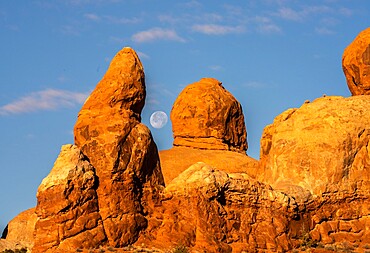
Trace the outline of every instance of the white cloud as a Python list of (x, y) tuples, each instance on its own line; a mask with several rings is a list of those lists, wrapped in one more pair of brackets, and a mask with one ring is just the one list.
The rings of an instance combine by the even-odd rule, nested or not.
[(324, 35), (331, 35), (335, 34), (335, 31), (332, 30), (326, 27), (317, 27), (316, 29), (315, 27), (315, 31), (317, 34)]
[(335, 10), (327, 6), (322, 5), (324, 6), (306, 6), (302, 8), (302, 9), (298, 11), (291, 8), (287, 7), (280, 8), (276, 14), (275, 15), (283, 19), (295, 21), (301, 21), (309, 16), (315, 15), (318, 14), (334, 12)]
[(256, 27), (257, 31), (264, 34), (274, 34), (281, 33), (282, 31), (282, 30), (279, 26), (272, 22), (272, 21), (270, 18), (262, 16), (256, 16), (253, 21), (257, 24)]
[(268, 85), (264, 83), (256, 81), (250, 81), (248, 82), (243, 84), (242, 86), (248, 88), (258, 89), (262, 89), (268, 87)]
[(132, 40), (139, 43), (150, 42), (160, 40), (165, 40), (181, 42), (186, 42), (186, 40), (181, 37), (177, 34), (175, 30), (170, 29), (154, 28), (153, 28), (148, 30), (139, 32), (135, 34), (131, 37)]
[(10, 103), (0, 107), (0, 115), (19, 114), (38, 111), (55, 110), (60, 108), (73, 107), (79, 104), (84, 103), (88, 95), (87, 93), (71, 92), (71, 91), (51, 89), (47, 89), (42, 91), (30, 93), (30, 94)]
[(215, 71), (219, 71), (223, 70), (223, 67), (219, 65), (214, 65), (207, 67), (211, 70)]
[(277, 15), (278, 16), (281, 18), (289, 20), (297, 21), (302, 20), (303, 16), (302, 13), (301, 13), (290, 8), (284, 7), (279, 9)]
[(245, 30), (243, 26), (230, 26), (211, 24), (207, 24), (203, 25), (193, 25), (191, 30), (209, 35), (223, 35), (233, 33), (243, 33)]
[(95, 21), (100, 21), (101, 19), (98, 15), (91, 13), (87, 13), (83, 15), (85, 16), (84, 17), (87, 19)]
[(281, 28), (275, 24), (271, 23), (266, 23), (268, 24), (262, 24), (258, 26), (258, 31), (265, 34), (274, 34), (281, 33)]
[(150, 59), (150, 56), (142, 52), (138, 51), (137, 52), (137, 53), (140, 59)]

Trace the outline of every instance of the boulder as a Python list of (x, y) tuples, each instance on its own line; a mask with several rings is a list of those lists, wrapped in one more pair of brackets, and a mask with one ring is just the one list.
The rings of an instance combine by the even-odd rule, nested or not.
[(35, 225), (37, 221), (37, 216), (34, 208), (27, 209), (29, 210), (24, 211), (19, 214), (9, 222), (6, 229), (7, 231), (5, 239), (9, 241), (14, 241), (18, 243), (23, 247), (28, 249), (32, 249), (34, 242), (34, 235)]
[(159, 151), (162, 171), (166, 185), (192, 165), (198, 162), (203, 162), (211, 166), (227, 173), (246, 173), (255, 179), (258, 168), (258, 161), (242, 153), (224, 150), (206, 150), (180, 146), (176, 146), (168, 150)]
[(255, 252), (259, 251), (282, 252), (287, 250), (292, 246), (287, 236), (289, 232), (289, 224), (297, 215), (297, 206), (294, 200), (285, 194), (275, 191), (269, 186), (252, 179), (246, 174), (240, 173), (230, 174), (216, 169), (204, 163), (197, 163), (191, 166), (168, 184), (161, 198), (162, 200), (157, 207), (156, 216), (151, 219), (147, 230), (145, 230), (137, 243), (164, 249), (178, 245), (184, 245), (198, 252)]
[(164, 185), (163, 176), (161, 172), (157, 148), (154, 142), (149, 129), (141, 123), (141, 113), (145, 100), (145, 79), (143, 67), (135, 51), (130, 48), (124, 48), (114, 57), (106, 73), (84, 104), (79, 114), (74, 129), (75, 143), (88, 158), (95, 169), (99, 180), (99, 185), (97, 189), (97, 193), (99, 200), (99, 212), (101, 216), (109, 244), (116, 247), (131, 244), (136, 241), (141, 230), (145, 229), (147, 225), (147, 220), (145, 216), (151, 213), (149, 208), (157, 197), (155, 189)]
[(353, 95), (370, 95), (370, 27), (359, 33), (353, 41), (345, 50), (343, 54), (342, 61), (342, 65), (349, 89)]
[(53, 168), (47, 177), (43, 179), (38, 189), (37, 196), (37, 204), (36, 208), (37, 220), (35, 227), (35, 242), (32, 252), (73, 252), (78, 248), (94, 248), (103, 243), (107, 240), (99, 210), (96, 190), (98, 186), (98, 179), (95, 173), (95, 170), (88, 160), (79, 149), (78, 147), (69, 144), (63, 146)]
[(335, 192), (339, 189), (350, 191), (360, 188), (365, 190), (369, 188), (370, 170), (369, 144), (370, 136), (370, 113), (368, 109), (370, 105), (370, 96), (355, 96), (349, 98), (337, 97), (324, 97), (317, 99), (311, 103), (304, 103), (300, 109), (290, 109), (277, 116), (272, 124), (265, 127), (261, 140), (260, 162), (261, 166), (260, 180), (271, 184), (274, 188), (288, 190), (294, 185), (296, 189), (289, 193), (296, 194), (299, 186), (301, 194), (308, 190), (312, 195), (320, 196), (328, 192)]
[(174, 138), (174, 146), (179, 146), (192, 147), (202, 149), (225, 150), (230, 150), (244, 153), (247, 149), (247, 135), (241, 105), (222, 85), (218, 80), (211, 78), (204, 78), (199, 81), (189, 85), (180, 93), (174, 104), (170, 115)]

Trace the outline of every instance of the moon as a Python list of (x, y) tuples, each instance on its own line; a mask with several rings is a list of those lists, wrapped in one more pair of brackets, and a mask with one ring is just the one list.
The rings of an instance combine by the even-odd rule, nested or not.
[(167, 114), (165, 112), (161, 111), (155, 111), (150, 117), (150, 123), (152, 127), (159, 129), (163, 127), (167, 124), (168, 118)]

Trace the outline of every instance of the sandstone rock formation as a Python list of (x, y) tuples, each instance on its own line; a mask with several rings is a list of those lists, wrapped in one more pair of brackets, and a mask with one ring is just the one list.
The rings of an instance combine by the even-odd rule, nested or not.
[(180, 146), (193, 147), (202, 149), (229, 150), (245, 153), (247, 149), (247, 135), (241, 105), (222, 85), (218, 80), (211, 78), (204, 78), (199, 81), (187, 86), (180, 94), (176, 100), (173, 106), (170, 117), (172, 122), (172, 126), (174, 138), (174, 146)]
[(258, 162), (254, 159), (247, 156), (245, 153), (247, 149), (247, 135), (244, 121), (244, 117), (240, 103), (226, 90), (218, 80), (211, 78), (203, 78), (198, 82), (188, 85), (179, 95), (174, 104), (171, 112), (171, 116), (174, 139), (174, 147), (168, 150), (160, 151), (160, 157), (162, 170), (166, 184), (176, 177), (193, 164), (197, 162), (204, 162), (226, 172), (248, 172), (251, 177), (255, 175)]
[(53, 168), (47, 177), (44, 178), (38, 189), (36, 211), (38, 219), (35, 226), (35, 244), (32, 252), (71, 252), (79, 248), (93, 248), (107, 240), (101, 217), (99, 213), (98, 200), (96, 191), (98, 186), (98, 178), (96, 177), (95, 170), (88, 160), (76, 146), (72, 145), (65, 145), (62, 148)]
[(370, 27), (359, 33), (359, 34), (349, 46), (345, 50), (342, 59), (342, 64), (347, 83), (352, 95), (370, 95)]
[[(368, 85), (366, 80), (370, 39), (365, 39), (353, 54), (347, 49), (343, 58), (344, 68), (353, 95), (366, 94), (362, 96), (342, 97), (324, 97), (285, 112), (275, 118), (273, 123), (265, 128), (261, 140), (261, 156), (259, 162), (246, 155), (247, 146), (245, 124), (240, 104), (215, 79), (206, 78), (185, 88), (175, 103), (171, 115), (175, 140), (173, 149), (160, 152), (167, 187), (165, 188), (156, 146), (147, 127), (140, 123), (140, 115), (145, 99), (144, 71), (136, 54), (131, 48), (125, 48), (115, 56), (106, 74), (83, 106), (75, 126), (75, 145), (65, 145), (49, 175), (42, 181), (37, 194), (38, 201), (36, 209), (31, 209), (19, 215), (10, 223), (6, 240), (0, 240), (0, 249), (22, 247), (13, 240), (34, 244), (33, 252), (100, 252), (105, 247), (131, 245), (153, 247), (166, 251), (177, 245), (184, 245), (197, 252), (289, 252), (314, 245), (329, 246), (337, 252), (366, 252), (370, 247), (370, 114), (370, 98), (367, 94)], [(360, 62), (346, 64), (352, 57)], [(367, 30), (358, 37), (366, 38)], [(124, 247), (116, 252), (127, 252)], [(316, 252), (328, 252), (321, 248)]]
[(293, 185), (309, 190), (313, 195), (320, 195), (329, 191), (334, 191), (340, 187), (352, 188), (367, 182), (370, 178), (370, 159), (368, 151), (368, 145), (370, 138), (370, 113), (368, 109), (370, 105), (370, 97), (365, 96), (347, 98), (339, 97), (325, 97), (317, 99), (311, 103), (305, 103), (300, 109), (289, 109), (277, 117), (272, 124), (265, 128), (261, 140), (261, 164), (263, 171), (261, 180), (268, 183), (277, 188)]
[(34, 231), (35, 225), (37, 221), (37, 216), (35, 212), (35, 208), (31, 208), (22, 212), (9, 222), (6, 229), (7, 231), (5, 238), (7, 240), (16, 242), (22, 247), (30, 249), (33, 247), (34, 239)]
[(305, 103), (301, 108), (288, 110), (275, 118), (274, 123), (265, 128), (261, 139), (260, 180), (272, 185), (275, 190), (279, 190), (295, 198), (298, 203), (301, 218), (306, 226), (302, 228), (311, 240), (325, 244), (338, 244), (361, 245), (365, 247), (369, 243), (370, 187), (370, 153), (369, 149), (370, 133), (369, 129), (370, 121), (370, 113), (368, 109), (370, 105), (370, 96), (354, 96), (349, 98), (337, 97), (325, 97), (317, 99), (311, 103)]
[(254, 178), (258, 172), (258, 161), (244, 154), (237, 152), (222, 150), (202, 150), (190, 147), (176, 146), (168, 150), (163, 150), (159, 152), (162, 171), (166, 185), (192, 165), (198, 162), (203, 162), (222, 171), (229, 173), (245, 173)]
[(139, 239), (138, 244), (143, 243), (160, 248), (165, 248), (169, 245), (176, 245), (181, 244), (191, 247), (199, 252), (255, 252), (259, 250), (268, 250), (272, 252), (281, 252), (289, 249), (291, 245), (287, 237), (290, 222), (295, 219), (297, 214), (296, 203), (293, 199), (282, 193), (274, 191), (270, 187), (252, 179), (248, 175), (240, 173), (230, 174), (215, 169), (205, 163), (196, 163), (183, 172), (168, 185), (163, 193), (161, 204), (157, 206), (157, 215), (150, 220), (148, 228)]
[(152, 199), (156, 199), (155, 188), (164, 184), (160, 168), (157, 149), (150, 132), (146, 126), (140, 123), (141, 113), (145, 100), (145, 84), (143, 67), (135, 51), (130, 48), (123, 48), (113, 59), (105, 75), (85, 103), (80, 112), (74, 130), (76, 144), (88, 158), (96, 170), (99, 181), (97, 192), (99, 203), (99, 214), (101, 215), (106, 235), (111, 246), (123, 246), (135, 242), (141, 230), (146, 228), (147, 224), (146, 215), (151, 212), (148, 208)]

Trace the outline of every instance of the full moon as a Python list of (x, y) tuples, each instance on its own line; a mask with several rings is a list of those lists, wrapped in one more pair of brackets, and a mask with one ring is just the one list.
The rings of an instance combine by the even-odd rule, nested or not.
[(162, 111), (157, 111), (153, 113), (150, 118), (150, 123), (154, 128), (158, 128), (158, 129), (163, 127), (167, 124), (168, 118), (166, 113)]

